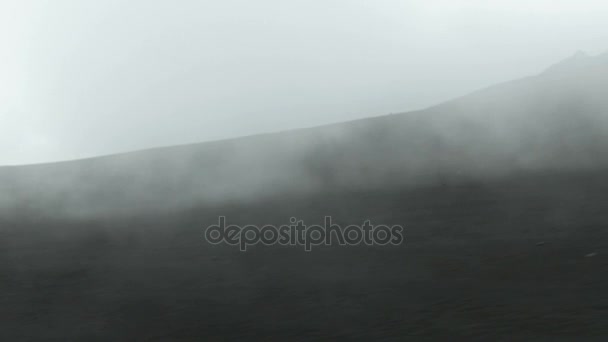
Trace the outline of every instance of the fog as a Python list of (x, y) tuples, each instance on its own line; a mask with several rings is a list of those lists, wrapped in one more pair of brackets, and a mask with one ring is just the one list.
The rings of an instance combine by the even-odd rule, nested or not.
[[(259, 200), (287, 193), (308, 194), (323, 191), (357, 190), (474, 183), (522, 173), (604, 168), (607, 161), (603, 152), (608, 145), (608, 104), (603, 93), (608, 85), (608, 53), (604, 53), (607, 28), (601, 20), (608, 7), (596, 1), (586, 7), (560, 2), (512, 2), (487, 5), (482, 2), (344, 2), (182, 2), (178, 6), (159, 1), (90, 3), (65, 1), (3, 3), (4, 67), (0, 163), (37, 165), (0, 167), (0, 208), (5, 212), (31, 212), (63, 215), (132, 214), (141, 210), (171, 210), (243, 200)], [(119, 155), (132, 149), (148, 151)]]
[[(281, 340), (521, 340), (607, 340), (608, 172), (608, 4), (599, 1), (361, 0), (71, 1), (0, 1), (0, 341)], [(307, 240), (269, 240), (266, 227), (297, 223)], [(381, 243), (381, 225), (402, 230), (399, 243)], [(345, 243), (319, 238), (310, 251), (313, 234), (341, 234)], [(372, 242), (366, 241), (361, 223), (375, 225)], [(206, 233), (215, 224), (222, 241)], [(355, 227), (362, 239), (351, 239)]]
[(199, 142), (319, 125), (426, 108), (496, 83), (535, 74), (580, 49), (594, 55), (606, 51), (608, 5), (600, 1), (502, 1), (358, 1), (337, 0), (331, 1), (181, 1), (177, 3), (162, 1), (28, 1), (3, 1), (0, 5), (0, 165), (30, 164), (83, 158), (162, 146)]
[(608, 102), (603, 91), (608, 87), (608, 54), (593, 56), (578, 53), (533, 76), (496, 85), (424, 110), (394, 114), (330, 125), (200, 144), (178, 146), (73, 162), (0, 168), (0, 197), (4, 211), (47, 213), (52, 215), (133, 214), (143, 211), (182, 210), (194, 207), (222, 205), (236, 201), (259, 201), (281, 195), (292, 194), (302, 195), (347, 190), (408, 189), (424, 186), (443, 186), (481, 184), (506, 177), (532, 173), (543, 174), (598, 170), (608, 167), (605, 151), (608, 147)]

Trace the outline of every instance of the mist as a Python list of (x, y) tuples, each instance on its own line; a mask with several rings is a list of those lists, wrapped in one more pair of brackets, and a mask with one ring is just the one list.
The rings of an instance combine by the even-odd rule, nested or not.
[(3, 209), (68, 216), (111, 215), (182, 210), (198, 206), (216, 206), (237, 201), (253, 202), (290, 194), (310, 194), (344, 190), (363, 190), (386, 188), (413, 188), (431, 185), (452, 185), (481, 183), (518, 174), (602, 169), (608, 166), (608, 160), (604, 152), (608, 146), (608, 104), (603, 93), (608, 85), (608, 55), (589, 56), (577, 53), (533, 76), (493, 86), (424, 110), (394, 114), (330, 125), (198, 144), (184, 145), (64, 163), (0, 168)]
[(586, 1), (576, 6), (567, 1), (500, 1), (489, 4), (482, 1), (321, 1), (182, 1), (178, 6), (162, 1), (88, 1), (7, 1), (0, 5), (1, 32), (0, 61), (0, 165), (32, 164), (77, 159), (150, 148), (207, 141), (314, 126), (407, 111), (423, 109), (500, 82), (534, 74), (580, 49), (592, 55), (605, 52), (608, 30), (604, 23), (608, 7), (601, 1)]
[(608, 340), (608, 230), (608, 51), (608, 5), (598, 1), (346, 1), (244, 1), (1, 1), (0, 5), (0, 341), (56, 340), (83, 341), (320, 340)]

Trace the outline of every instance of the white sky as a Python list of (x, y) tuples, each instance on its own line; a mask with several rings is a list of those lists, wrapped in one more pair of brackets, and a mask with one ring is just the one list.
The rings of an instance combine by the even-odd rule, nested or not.
[(0, 0), (0, 165), (34, 163), (72, 159), (159, 146), (211, 140), (309, 126), (423, 108), (492, 84), (536, 73), (580, 49), (594, 55), (608, 50), (608, 1), (567, 1), (395, 0), (217, 0), (213, 1), (115, 0)]

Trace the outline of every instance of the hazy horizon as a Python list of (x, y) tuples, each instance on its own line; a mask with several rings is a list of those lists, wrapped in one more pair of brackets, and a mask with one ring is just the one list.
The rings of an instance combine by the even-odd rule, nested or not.
[(608, 26), (602, 20), (608, 12), (608, 5), (598, 1), (586, 1), (587, 7), (562, 1), (515, 1), (486, 4), (481, 1), (381, 1), (370, 3), (344, 1), (302, 2), (261, 1), (254, 3), (236, 0), (218, 3), (187, 1), (177, 5), (154, 1), (86, 3), (74, 1), (41, 2), (36, 0), (0, 4), (0, 73), (0, 165), (32, 164), (86, 158), (149, 148), (203, 142), (320, 125), (420, 109), (502, 82), (533, 75), (581, 50), (593, 56), (607, 51)]

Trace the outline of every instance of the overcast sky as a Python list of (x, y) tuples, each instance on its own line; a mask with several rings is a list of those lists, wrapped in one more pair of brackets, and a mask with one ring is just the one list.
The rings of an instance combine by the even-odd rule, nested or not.
[(546, 1), (422, 0), (257, 0), (173, 1), (157, 0), (56, 0), (48, 1), (0, 0), (0, 165), (36, 163), (87, 157), (159, 146), (196, 142), (316, 125), (423, 108), (499, 82), (534, 74), (580, 50), (595, 54), (608, 51), (608, 2), (557, 0)]

